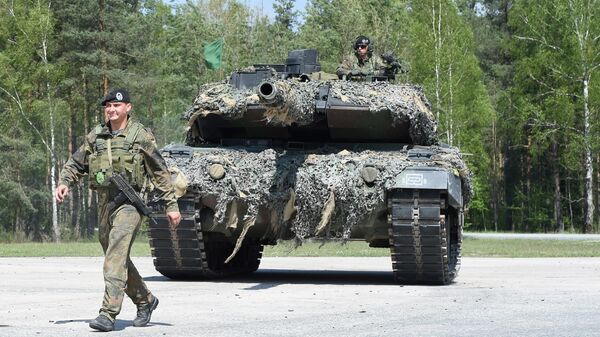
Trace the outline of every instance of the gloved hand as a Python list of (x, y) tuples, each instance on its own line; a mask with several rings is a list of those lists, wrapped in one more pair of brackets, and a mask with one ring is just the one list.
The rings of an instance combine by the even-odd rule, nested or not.
[(397, 60), (390, 51), (385, 53), (381, 55), (382, 60), (384, 60), (388, 65), (392, 65), (395, 62), (397, 62)]
[(353, 69), (350, 74), (353, 76), (359, 76), (363, 75), (362, 71), (359, 69)]

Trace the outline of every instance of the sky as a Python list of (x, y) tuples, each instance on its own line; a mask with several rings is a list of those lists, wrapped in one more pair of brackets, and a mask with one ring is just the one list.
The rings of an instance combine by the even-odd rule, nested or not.
[[(272, 18), (274, 18), (273, 4), (276, 0), (239, 0), (248, 6), (253, 7)], [(295, 5), (295, 10), (304, 12), (306, 4), (306, 0), (296, 0)]]
[[(274, 15), (273, 4), (276, 0), (237, 0), (249, 7), (256, 9), (259, 13), (263, 13), (273, 19), (275, 14)], [(295, 0), (295, 10), (304, 12), (307, 0)], [(174, 4), (178, 4), (185, 3), (187, 0), (171, 0), (170, 2)]]

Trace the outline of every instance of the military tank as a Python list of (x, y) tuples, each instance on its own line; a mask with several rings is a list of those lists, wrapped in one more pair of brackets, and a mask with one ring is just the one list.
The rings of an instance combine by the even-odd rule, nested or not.
[(174, 175), (187, 180), (178, 201), (183, 219), (176, 230), (171, 230), (160, 203), (151, 203), (154, 221), (149, 224), (148, 232), (155, 268), (169, 278), (208, 279), (252, 272), (258, 269), (264, 245), (274, 245), (281, 240), (366, 240), (370, 247), (390, 249), (393, 274), (396, 281), (402, 284), (447, 284), (453, 281), (460, 267), (463, 220), (463, 213), (472, 195), (470, 173), (456, 148), (438, 143), (435, 120), (422, 89), (418, 86), (395, 84), (377, 77), (354, 81), (338, 80), (321, 71), (316, 50), (304, 49), (289, 52), (286, 64), (261, 64), (233, 72), (227, 81), (203, 85), (185, 117), (188, 127), (185, 145), (169, 145), (161, 151)]

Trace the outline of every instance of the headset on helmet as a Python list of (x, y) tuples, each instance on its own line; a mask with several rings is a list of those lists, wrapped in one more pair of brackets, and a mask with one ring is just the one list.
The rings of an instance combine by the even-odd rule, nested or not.
[(367, 45), (369, 58), (370, 57), (372, 53), (373, 47), (369, 38), (365, 36), (361, 35), (357, 37), (353, 46), (353, 48), (357, 53), (359, 45)]
[(359, 35), (354, 42), (354, 54), (355, 54), (357, 58), (359, 54), (358, 51), (358, 46), (362, 45), (366, 45), (367, 47), (367, 55), (370, 59), (372, 55), (373, 57), (373, 46), (371, 43), (371, 39), (363, 35)]

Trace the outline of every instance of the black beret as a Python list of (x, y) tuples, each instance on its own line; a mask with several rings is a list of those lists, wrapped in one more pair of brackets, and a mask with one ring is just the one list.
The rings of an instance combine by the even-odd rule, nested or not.
[(130, 103), (130, 98), (129, 94), (127, 90), (123, 88), (118, 88), (120, 89), (114, 89), (109, 92), (103, 99), (101, 102), (101, 106), (105, 106), (107, 102), (121, 102)]

